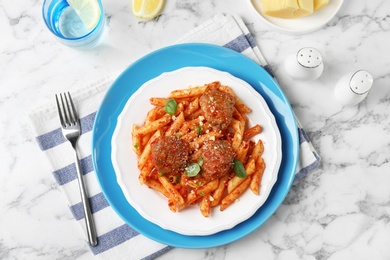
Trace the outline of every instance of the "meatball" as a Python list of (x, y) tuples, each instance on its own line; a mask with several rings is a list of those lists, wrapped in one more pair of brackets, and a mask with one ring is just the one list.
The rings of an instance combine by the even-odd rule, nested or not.
[(234, 99), (230, 94), (220, 91), (217, 89), (209, 89), (201, 96), (200, 100), (200, 106), (202, 110), (207, 121), (209, 121), (214, 129), (218, 131), (219, 130), (223, 130), (227, 128), (231, 123), (232, 117), (234, 110), (234, 103), (235, 103)]
[(152, 160), (158, 172), (163, 173), (169, 173), (177, 175), (184, 169), (187, 163), (189, 156), (189, 146), (186, 142), (179, 138), (172, 136), (163, 136), (155, 139), (151, 144), (151, 150)]
[(232, 162), (235, 156), (235, 154), (231, 145), (228, 141), (222, 140), (218, 140), (214, 141), (206, 141), (201, 148), (201, 155), (203, 159), (202, 172), (203, 177), (207, 180), (211, 180), (222, 177), (229, 172), (232, 168)]

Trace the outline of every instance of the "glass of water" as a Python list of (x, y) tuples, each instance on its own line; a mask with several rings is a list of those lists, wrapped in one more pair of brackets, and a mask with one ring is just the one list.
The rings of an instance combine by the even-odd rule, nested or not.
[(105, 16), (101, 0), (44, 0), (42, 14), (45, 22), (50, 31), (54, 34), (59, 41), (67, 46), (85, 49), (91, 48), (97, 45), (100, 41), (104, 32), (105, 22)]

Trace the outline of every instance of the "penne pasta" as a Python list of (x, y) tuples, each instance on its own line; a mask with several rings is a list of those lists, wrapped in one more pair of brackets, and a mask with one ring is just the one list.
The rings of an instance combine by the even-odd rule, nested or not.
[[(261, 124), (248, 125), (247, 114), (251, 111), (228, 86), (222, 85), (218, 80), (204, 85), (172, 91), (168, 97), (151, 97), (149, 101), (153, 108), (147, 113), (144, 124), (140, 126), (133, 124), (131, 132), (132, 149), (138, 157), (137, 167), (140, 171), (138, 177), (140, 184), (145, 185), (155, 192), (162, 194), (170, 211), (176, 213), (198, 204), (201, 214), (206, 218), (212, 217), (213, 208), (219, 206), (221, 212), (231, 205), (249, 188), (255, 196), (260, 194), (261, 181), (265, 168), (265, 163), (262, 157), (264, 147), (261, 140), (254, 141), (253, 138), (262, 132)], [(185, 169), (180, 169), (176, 172), (158, 168), (156, 156), (156, 144), (164, 138), (172, 138), (188, 145), (188, 156)], [(232, 112), (229, 125), (223, 126), (213, 123), (211, 117), (203, 111), (205, 102), (203, 95), (209, 91), (216, 92), (220, 91), (221, 95), (226, 98), (226, 92), (233, 97), (228, 103)], [(204, 172), (209, 158), (207, 154), (214, 154), (216, 163), (224, 159), (224, 153), (212, 152), (219, 147), (217, 142), (221, 142), (230, 149), (231, 157), (227, 157), (227, 170), (223, 175), (207, 178)], [(175, 158), (175, 153), (183, 155), (177, 150), (183, 148), (174, 148), (163, 154), (162, 161), (163, 163), (170, 158)], [(192, 175), (193, 168), (197, 171)]]

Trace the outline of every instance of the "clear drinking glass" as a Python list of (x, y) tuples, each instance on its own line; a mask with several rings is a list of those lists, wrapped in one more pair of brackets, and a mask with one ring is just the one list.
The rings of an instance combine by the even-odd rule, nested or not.
[(48, 28), (56, 37), (60, 42), (68, 46), (84, 49), (92, 48), (100, 42), (104, 31), (105, 23), (105, 16), (101, 0), (94, 0), (99, 6), (100, 11), (98, 21), (94, 27), (89, 29), (75, 11), (68, 3), (66, 0), (44, 0), (42, 11), (43, 18)]

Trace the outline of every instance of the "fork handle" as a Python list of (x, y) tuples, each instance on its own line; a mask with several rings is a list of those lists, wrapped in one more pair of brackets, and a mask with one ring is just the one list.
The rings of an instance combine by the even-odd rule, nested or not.
[(85, 185), (79, 160), (78, 156), (77, 149), (74, 149), (75, 161), (77, 172), (79, 187), (81, 197), (83, 206), (86, 225), (88, 237), (89, 244), (92, 246), (96, 246), (97, 244), (97, 235), (94, 220), (92, 216), (91, 209)]

